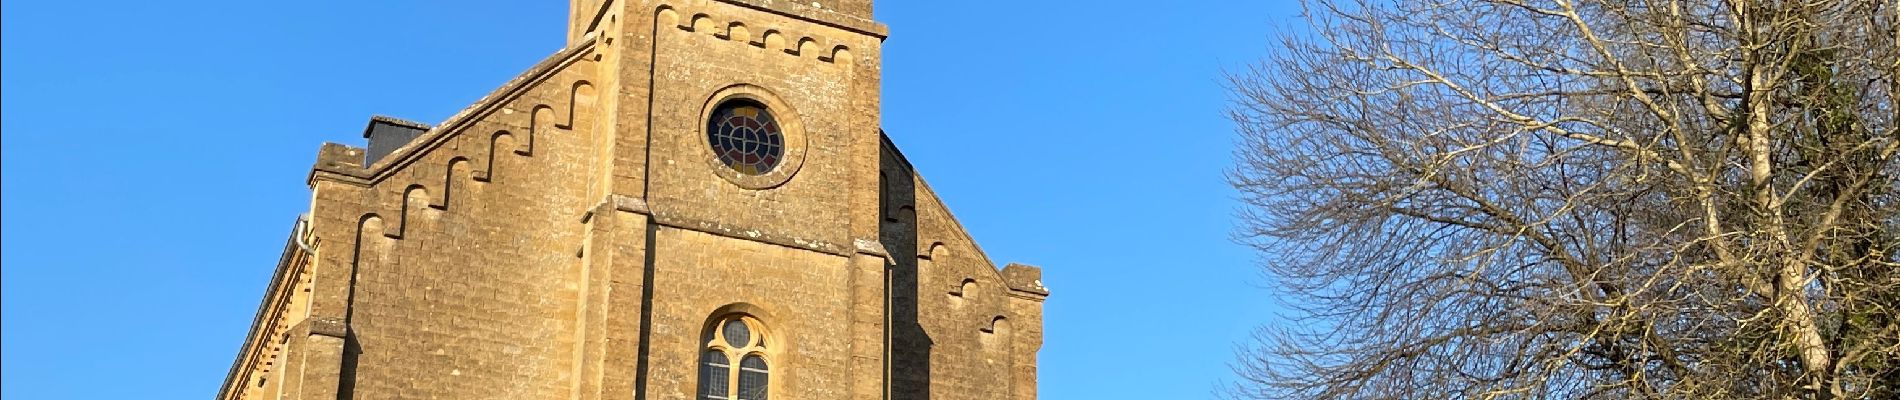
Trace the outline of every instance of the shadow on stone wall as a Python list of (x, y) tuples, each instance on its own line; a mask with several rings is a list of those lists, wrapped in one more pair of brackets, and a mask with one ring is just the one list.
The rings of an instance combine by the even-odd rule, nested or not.
[(362, 349), (353, 331), (346, 335), (339, 376), (338, 399), (354, 399), (358, 362)]
[(929, 399), (931, 391), (931, 353), (934, 342), (919, 321), (920, 282), (916, 215), (914, 211), (916, 187), (913, 172), (907, 162), (887, 149), (880, 152), (880, 188), (882, 193), (880, 207), (880, 240), (895, 261), (890, 274), (889, 301), (891, 345), (889, 350), (891, 367), (891, 395), (894, 400)]

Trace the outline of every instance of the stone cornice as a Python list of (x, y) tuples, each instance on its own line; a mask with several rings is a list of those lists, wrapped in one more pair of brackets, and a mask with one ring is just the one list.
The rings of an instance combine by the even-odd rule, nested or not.
[(311, 317), (292, 327), (289, 331), (292, 337), (301, 336), (323, 336), (337, 338), (346, 338), (349, 329), (347, 323), (338, 319), (331, 318)]
[(300, 225), (295, 223), (261, 301), (246, 336), (247, 340), (241, 347), (219, 391), (218, 399), (230, 399), (242, 384), (239, 380), (248, 376), (248, 369), (266, 354), (265, 349), (270, 347), (264, 344), (272, 336), (277, 315), (283, 312), (296, 286), (297, 277), (307, 265), (310, 254), (296, 243), (306, 237)]
[(666, 227), (694, 231), (724, 237), (764, 243), (785, 247), (814, 251), (845, 257), (855, 254), (867, 254), (889, 259), (889, 253), (882, 244), (874, 240), (856, 239), (850, 247), (828, 241), (810, 239), (779, 233), (743, 229), (716, 222), (681, 216), (671, 213), (654, 211), (645, 200), (636, 197), (621, 195), (609, 195), (581, 215), (580, 222), (586, 223), (608, 210), (649, 216), (655, 224)]
[(1040, 301), (1046, 298), (1050, 293), (1041, 280), (1041, 268), (1023, 264), (1011, 263), (1004, 268), (1001, 273), (1007, 286), (1010, 290), (1010, 295), (1014, 297)]
[[(409, 143), (399, 148), (373, 165), (362, 165), (363, 149), (339, 144), (327, 143), (320, 152), (317, 162), (308, 178), (308, 183), (313, 184), (319, 180), (335, 181), (360, 186), (368, 186), (384, 179), (461, 133), (484, 116), (499, 110), (509, 101), (520, 96), (536, 84), (553, 76), (567, 66), (580, 61), (594, 49), (598, 35), (591, 34), (541, 62)], [(533, 132), (529, 132), (525, 140), (532, 141)]]
[(773, 0), (717, 0), (722, 2), (776, 14), (874, 37), (882, 40), (889, 36), (888, 27), (878, 22), (858, 17), (816, 8), (795, 1)]

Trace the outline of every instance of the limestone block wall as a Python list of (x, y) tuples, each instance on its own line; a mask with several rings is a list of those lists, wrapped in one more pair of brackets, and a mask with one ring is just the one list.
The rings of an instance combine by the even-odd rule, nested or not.
[[(277, 280), (221, 399), (691, 399), (708, 326), (727, 312), (752, 316), (767, 337), (773, 399), (1035, 399), (1035, 355), (1042, 345), (1042, 300), (1047, 295), (1035, 266), (996, 267), (878, 128), (882, 26), (870, 21), (870, 0), (576, 0), (569, 47), (374, 165), (362, 165), (363, 149), (326, 144), (310, 177), (313, 197), (305, 249)], [(764, 175), (740, 175), (719, 163), (708, 148), (704, 125), (714, 106), (734, 98), (766, 104), (784, 125), (790, 143), (786, 163)]]
[[(656, 213), (712, 224), (702, 228), (796, 241), (808, 249), (847, 248), (852, 241), (853, 198), (875, 199), (875, 178), (868, 174), (876, 141), (876, 81), (868, 64), (858, 62), (856, 53), (879, 46), (876, 38), (720, 1), (684, 0), (657, 5), (652, 71), (648, 202)], [(764, 103), (784, 127), (787, 143), (785, 162), (763, 176), (740, 176), (719, 163), (708, 148), (704, 122), (719, 102), (740, 97)]]
[(659, 228), (656, 232), (653, 303), (648, 399), (687, 399), (695, 396), (698, 361), (713, 318), (736, 312), (755, 316), (763, 325), (754, 329), (766, 338), (766, 358), (773, 371), (770, 389), (774, 399), (843, 399), (851, 397), (852, 352), (850, 259), (844, 256), (720, 236), (686, 229)]
[(997, 268), (897, 149), (886, 141), (882, 155), (886, 161), (881, 171), (885, 231), (881, 240), (890, 248), (895, 264), (892, 281), (893, 398), (947, 400), (970, 399), (1034, 399), (1036, 395), (1035, 358), (1042, 345), (1042, 301), (1049, 293), (1041, 284), (1039, 268), (1012, 264), (1006, 271)]
[[(330, 146), (313, 175), (313, 224), (321, 250), (315, 270), (313, 317), (339, 320), (348, 330), (335, 371), (305, 370), (309, 376), (334, 374), (341, 398), (429, 398), (496, 399), (555, 398), (572, 391), (575, 353), (579, 250), (584, 233), (580, 218), (597, 199), (589, 199), (589, 178), (598, 167), (589, 145), (597, 141), (590, 129), (593, 109), (591, 41), (559, 53), (482, 101), (372, 166), (351, 165), (361, 150)], [(294, 398), (325, 398), (317, 384)]]

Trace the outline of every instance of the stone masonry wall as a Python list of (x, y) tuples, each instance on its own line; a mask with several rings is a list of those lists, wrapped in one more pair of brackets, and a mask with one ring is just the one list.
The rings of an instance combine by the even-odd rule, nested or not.
[(316, 282), (318, 300), (312, 317), (336, 318), (349, 327), (336, 377), (340, 397), (369, 399), (400, 398), (515, 399), (560, 397), (570, 389), (575, 333), (577, 251), (583, 233), (579, 218), (593, 204), (585, 195), (594, 164), (591, 132), (571, 128), (589, 126), (594, 94), (588, 79), (594, 64), (584, 47), (567, 51), (372, 167), (348, 165), (356, 149), (336, 150), (314, 174), (313, 224), (322, 247)]
[[(729, 314), (752, 316), (767, 339), (772, 399), (1035, 399), (1035, 354), (1042, 345), (1042, 286), (1037, 268), (1014, 264), (999, 271), (879, 129), (882, 26), (870, 21), (870, 0), (573, 0), (569, 47), (375, 165), (361, 165), (362, 149), (327, 144), (312, 174), (311, 250), (281, 289), (308, 294), (273, 293), (251, 341), (245, 351), (221, 399), (687, 399), (697, 390), (697, 366), (711, 322)], [(780, 119), (789, 140), (786, 162), (762, 175), (740, 175), (719, 163), (708, 148), (704, 124), (714, 107), (730, 98), (758, 101)]]
[(1041, 301), (1047, 294), (1035, 267), (1011, 265), (1015, 276), (999, 271), (895, 147), (886, 142), (882, 171), (886, 231), (882, 238), (897, 263), (892, 273), (894, 398), (906, 399), (1006, 399), (1033, 400), (1036, 392), (1035, 355), (1041, 348)]

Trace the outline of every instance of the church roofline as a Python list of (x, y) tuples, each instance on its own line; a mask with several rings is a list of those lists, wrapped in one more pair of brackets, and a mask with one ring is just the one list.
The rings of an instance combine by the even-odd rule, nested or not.
[(896, 156), (896, 160), (902, 163), (905, 168), (915, 171), (915, 167), (895, 144), (891, 139), (887, 131), (880, 129), (879, 132), (882, 146)]
[[(364, 162), (361, 155), (365, 149), (331, 143), (327, 143), (319, 152), (319, 157), (308, 178), (310, 184), (320, 179), (366, 186), (382, 180), (418, 159), (430, 149), (438, 146), (449, 138), (459, 134), (482, 116), (503, 108), (507, 101), (515, 98), (535, 84), (552, 76), (566, 66), (580, 61), (595, 48), (598, 33), (589, 33), (586, 37), (548, 57), (444, 121), (422, 133), (417, 137), (373, 163)], [(412, 124), (426, 126), (416, 122), (402, 121)]]
[(928, 193), (930, 198), (948, 217), (949, 222), (957, 233), (976, 250), (975, 252), (1008, 287), (1014, 296), (1038, 300), (1046, 298), (1050, 293), (1041, 281), (1041, 268), (1033, 265), (1014, 263), (999, 267), (982, 247), (974, 237), (936, 193), (934, 189), (927, 183), (918, 170), (895, 144), (886, 131), (879, 129), (880, 137), (883, 148), (912, 175), (917, 187)]
[(717, 0), (722, 2), (773, 13), (822, 25), (829, 26), (882, 39), (888, 38), (889, 30), (886, 25), (869, 19), (835, 11), (812, 7), (795, 1), (773, 0)]
[(243, 385), (237, 379), (246, 372), (246, 367), (259, 356), (260, 349), (256, 347), (261, 335), (266, 335), (266, 321), (273, 317), (276, 306), (282, 306), (281, 302), (272, 302), (273, 298), (286, 296), (287, 280), (298, 260), (309, 255), (302, 246), (306, 231), (304, 229), (305, 219), (300, 215), (294, 224), (281, 255), (247, 332), (245, 341), (236, 355), (216, 398), (221, 399), (231, 398)]

